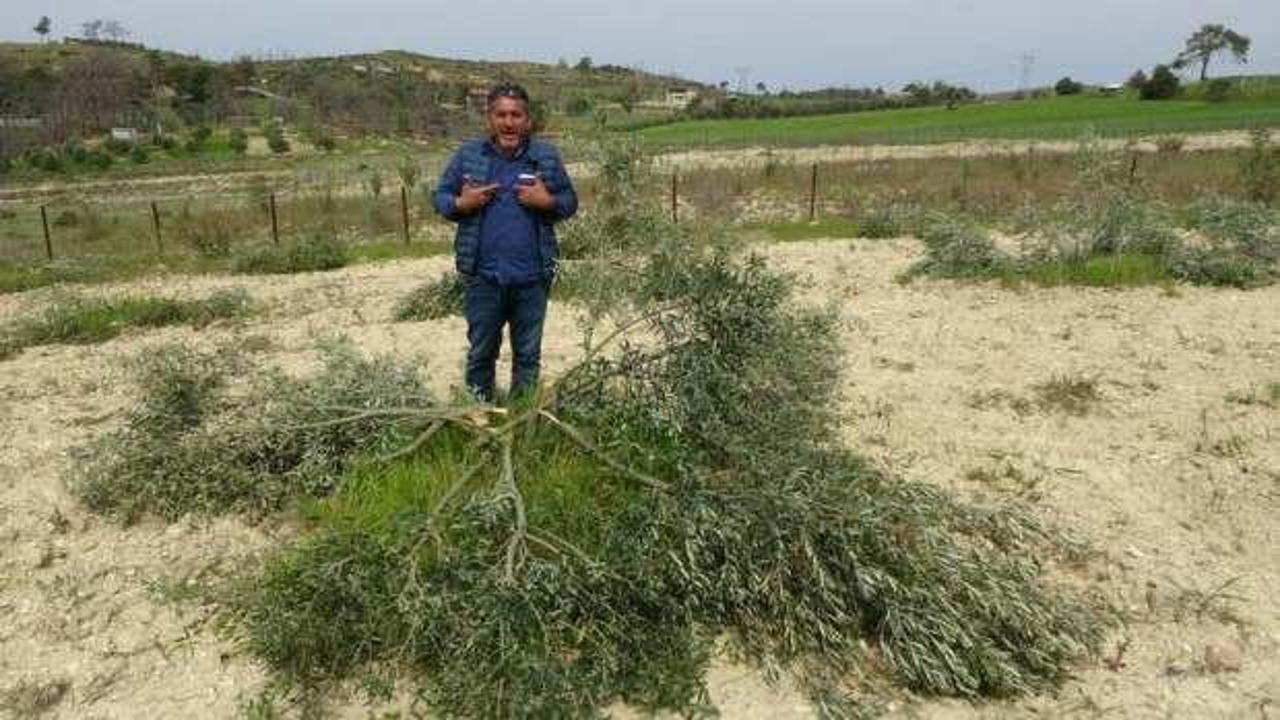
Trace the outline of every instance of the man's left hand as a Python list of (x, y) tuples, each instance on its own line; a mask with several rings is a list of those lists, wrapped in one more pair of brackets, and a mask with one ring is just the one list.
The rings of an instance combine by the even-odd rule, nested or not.
[(536, 178), (532, 183), (518, 185), (516, 189), (519, 202), (526, 207), (545, 212), (553, 211), (555, 207), (555, 198), (550, 192), (541, 178)]

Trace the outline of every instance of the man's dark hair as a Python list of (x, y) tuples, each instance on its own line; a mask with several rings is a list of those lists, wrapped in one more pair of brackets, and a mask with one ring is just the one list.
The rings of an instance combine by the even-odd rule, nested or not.
[(530, 99), (527, 91), (520, 84), (505, 82), (496, 85), (491, 88), (488, 94), (486, 108), (491, 108), (498, 99), (502, 97), (514, 98), (523, 101), (526, 111), (530, 106)]

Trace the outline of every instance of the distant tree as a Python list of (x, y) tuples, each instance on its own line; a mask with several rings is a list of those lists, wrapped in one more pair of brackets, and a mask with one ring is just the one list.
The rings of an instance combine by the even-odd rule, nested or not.
[(129, 36), (130, 32), (118, 20), (110, 19), (103, 22), (102, 33), (110, 40), (118, 42), (122, 41)]
[(575, 66), (576, 70), (584, 72), (592, 70), (593, 64), (591, 56), (582, 56)]
[(1146, 73), (1142, 69), (1138, 69), (1129, 77), (1125, 84), (1129, 88), (1133, 90), (1141, 90), (1148, 80)]
[(41, 16), (33, 29), (40, 37), (43, 42), (51, 30), (51, 19), (47, 16)]
[(766, 84), (763, 82), (757, 82), (755, 87), (757, 92), (761, 94), (767, 94), (768, 90)]
[(723, 91), (727, 91), (729, 87), (729, 82), (722, 79), (718, 84), (719, 89)]
[(96, 40), (100, 39), (104, 23), (103, 19), (96, 19), (83, 22), (81, 26), (82, 30), (82, 36), (87, 39), (92, 40)]
[(1251, 43), (1251, 38), (1239, 34), (1221, 24), (1205, 24), (1188, 38), (1184, 49), (1175, 60), (1172, 67), (1180, 69), (1196, 62), (1200, 63), (1200, 81), (1207, 80), (1207, 69), (1213, 55), (1226, 50), (1230, 52), (1237, 62), (1242, 63), (1246, 62)]
[(1150, 77), (1140, 89), (1140, 97), (1145, 100), (1159, 100), (1172, 98), (1179, 94), (1181, 87), (1180, 80), (1168, 65), (1159, 65), (1154, 68)]
[(1084, 91), (1084, 85), (1073, 80), (1068, 76), (1062, 78), (1055, 84), (1054, 89), (1056, 94), (1062, 96), (1078, 94)]

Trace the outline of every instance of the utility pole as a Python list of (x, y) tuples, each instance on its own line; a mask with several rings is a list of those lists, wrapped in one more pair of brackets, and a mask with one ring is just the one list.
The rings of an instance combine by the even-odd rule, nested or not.
[(737, 91), (740, 95), (747, 93), (749, 76), (751, 71), (751, 67), (742, 66), (733, 68), (738, 81)]
[(1019, 92), (1025, 95), (1029, 92), (1032, 73), (1036, 59), (1034, 54), (1027, 53), (1020, 56), (1019, 61), (1020, 72), (1019, 77)]

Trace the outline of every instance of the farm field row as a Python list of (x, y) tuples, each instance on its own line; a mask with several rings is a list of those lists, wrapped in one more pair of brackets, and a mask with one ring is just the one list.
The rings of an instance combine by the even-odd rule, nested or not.
[[(904, 700), (898, 715), (928, 718), (1031, 717), (1118, 713), (1126, 717), (1255, 717), (1279, 692), (1280, 580), (1274, 570), (1280, 453), (1276, 406), (1263, 389), (1280, 381), (1280, 287), (1242, 291), (1179, 287), (1113, 291), (1071, 288), (1008, 290), (989, 284), (895, 280), (921, 253), (916, 241), (809, 240), (760, 248), (771, 265), (804, 278), (803, 303), (836, 303), (844, 326), (844, 437), (860, 452), (896, 473), (965, 495), (1017, 500), (1091, 541), (1094, 553), (1070, 578), (1107, 598), (1126, 618), (1101, 660), (1086, 665), (1058, 696), (982, 705)], [(266, 681), (260, 667), (214, 631), (180, 595), (185, 581), (224, 575), (288, 541), (297, 529), (286, 519), (249, 524), (239, 519), (150, 521), (124, 528), (84, 510), (61, 485), (72, 446), (108, 430), (131, 397), (118, 378), (119, 360), (168, 341), (205, 349), (234, 344), (293, 374), (313, 366), (317, 339), (343, 332), (363, 351), (419, 359), (431, 389), (445, 397), (460, 381), (465, 339), (460, 318), (393, 324), (391, 310), (400, 296), (449, 267), (448, 257), (393, 261), (281, 278), (159, 277), (94, 287), (93, 293), (197, 296), (241, 286), (266, 309), (241, 321), (128, 334), (98, 346), (31, 348), (6, 362), (0, 384), (0, 431), (10, 440), (0, 452), (0, 528), (9, 541), (0, 561), (10, 622), (0, 642), (0, 688), (11, 703), (20, 688), (62, 688), (47, 717), (173, 717), (229, 717), (247, 705)], [(727, 718), (797, 718), (815, 715), (791, 688), (768, 688), (754, 672), (721, 663), (710, 674), (711, 693)], [(556, 303), (549, 320), (544, 361), (551, 375), (569, 366), (580, 352), (572, 306)], [(1084, 406), (1055, 406), (1035, 389), (1062, 379), (1090, 386)], [(0, 297), (0, 323), (13, 319), (43, 298), (42, 291)], [(355, 699), (338, 714), (361, 718), (371, 710)]]
[(977, 139), (1072, 139), (1090, 131), (1106, 137), (1121, 137), (1197, 133), (1280, 126), (1280, 98), (1267, 97), (1218, 103), (1191, 100), (1143, 101), (1128, 97), (1072, 96), (1023, 101), (1004, 101), (963, 105), (953, 109), (934, 107), (803, 117), (692, 121), (652, 127), (637, 133), (647, 145), (656, 149), (678, 149), (768, 146), (929, 144)]

